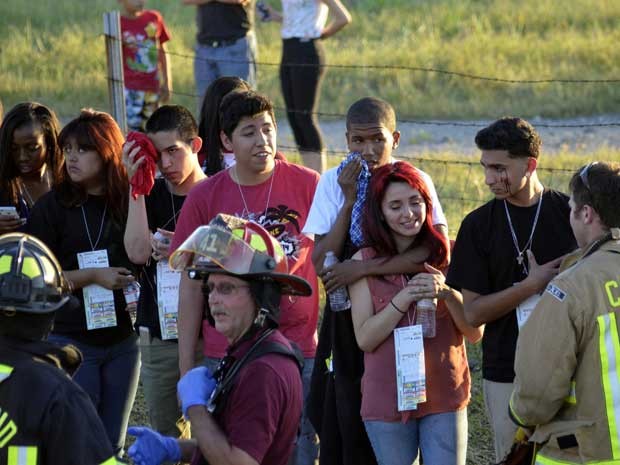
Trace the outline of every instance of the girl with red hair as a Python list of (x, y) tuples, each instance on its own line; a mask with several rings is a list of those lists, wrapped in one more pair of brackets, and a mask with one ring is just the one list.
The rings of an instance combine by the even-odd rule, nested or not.
[[(379, 465), (411, 465), (421, 450), (425, 463), (464, 465), (466, 460), (467, 438), (467, 418), (466, 409), (470, 395), (470, 378), (463, 336), (474, 342), (481, 338), (481, 330), (465, 323), (461, 293), (446, 286), (443, 272), (447, 267), (449, 256), (449, 242), (433, 226), (431, 197), (419, 172), (408, 163), (397, 162), (377, 168), (370, 181), (363, 226), (366, 245), (352, 258), (360, 260), (382, 257), (386, 259), (414, 248), (422, 248), (429, 252), (425, 266), (427, 272), (414, 275), (373, 276), (361, 279), (349, 287), (353, 325), (358, 344), (364, 352), (364, 374), (362, 380), (362, 396), (361, 415)], [(418, 324), (416, 303), (422, 299), (439, 299), (436, 314), (436, 336), (423, 338), (425, 383), (421, 390), (426, 392), (426, 398), (415, 405), (399, 406), (394, 330)]]
[(30, 232), (45, 242), (58, 258), (67, 278), (72, 285), (75, 302), (58, 311), (50, 341), (64, 345), (73, 344), (81, 350), (84, 360), (73, 378), (90, 396), (100, 416), (117, 455), (121, 457), (129, 416), (137, 388), (139, 369), (139, 351), (123, 290), (135, 280), (132, 274), (132, 265), (124, 249), (123, 240), (128, 204), (128, 179), (121, 159), (124, 136), (110, 114), (83, 109), (80, 115), (66, 125), (59, 135), (59, 142), (66, 158), (58, 185), (35, 204), (29, 224)]

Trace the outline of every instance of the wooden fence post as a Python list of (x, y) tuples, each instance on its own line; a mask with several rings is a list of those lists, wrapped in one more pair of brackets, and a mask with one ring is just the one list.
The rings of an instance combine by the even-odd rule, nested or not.
[(108, 74), (107, 75), (111, 113), (121, 129), (124, 135), (127, 133), (126, 111), (124, 93), (124, 80), (122, 54), (122, 36), (120, 26), (120, 13), (116, 11), (104, 13), (104, 31), (106, 47), (107, 63)]

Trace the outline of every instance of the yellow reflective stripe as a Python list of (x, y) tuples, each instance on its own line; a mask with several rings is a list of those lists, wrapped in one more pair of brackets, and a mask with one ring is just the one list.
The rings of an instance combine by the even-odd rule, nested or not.
[(0, 364), (0, 382), (1, 382), (8, 378), (12, 372), (13, 371), (13, 367), (6, 365)]
[(36, 446), (9, 446), (8, 451), (8, 460), (7, 465), (37, 465), (37, 455), (38, 451)]
[(577, 404), (576, 393), (576, 385), (575, 381), (571, 381), (571, 386), (569, 395), (564, 399), (565, 403), (575, 405)]
[(608, 313), (597, 318), (599, 329), (599, 348), (601, 360), (602, 377), (609, 431), (610, 435), (612, 455), (613, 459), (620, 460), (620, 439), (618, 427), (618, 422), (620, 418), (620, 368), (619, 370), (620, 345), (616, 323), (615, 313)]
[(620, 465), (620, 460), (614, 459), (608, 460), (596, 461), (580, 462), (582, 461), (575, 462), (571, 462), (563, 460), (554, 459), (547, 457), (545, 457), (538, 453), (535, 460), (535, 465), (572, 465), (576, 464), (599, 465)]
[(119, 462), (115, 459), (117, 458), (113, 456), (107, 460), (101, 463), (100, 465), (114, 465), (121, 464), (121, 462)]
[(513, 407), (513, 400), (514, 390), (510, 397), (509, 402), (509, 408), (511, 413), (514, 418), (519, 424), (520, 425), (525, 427), (527, 424), (518, 416)]

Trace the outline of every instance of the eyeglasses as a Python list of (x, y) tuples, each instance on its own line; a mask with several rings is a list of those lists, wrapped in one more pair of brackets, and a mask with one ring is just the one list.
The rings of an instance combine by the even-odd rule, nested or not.
[(587, 165), (581, 170), (579, 175), (582, 182), (586, 188), (589, 192), (591, 191), (590, 186), (590, 184), (588, 180), (588, 173), (591, 167), (599, 163), (595, 161), (596, 162), (592, 162)]
[(207, 289), (209, 294), (216, 292), (221, 295), (228, 296), (237, 293), (238, 289), (245, 288), (249, 288), (249, 285), (237, 285), (230, 283), (224, 282), (217, 285), (215, 285), (212, 283), (207, 283)]

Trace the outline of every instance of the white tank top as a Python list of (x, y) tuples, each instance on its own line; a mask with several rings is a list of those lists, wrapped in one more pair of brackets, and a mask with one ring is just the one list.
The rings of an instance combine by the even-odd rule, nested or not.
[(283, 39), (295, 38), (306, 39), (315, 39), (320, 37), (328, 16), (328, 7), (320, 0), (282, 0), (283, 14), (282, 12), (283, 20), (281, 30), (281, 35)]

